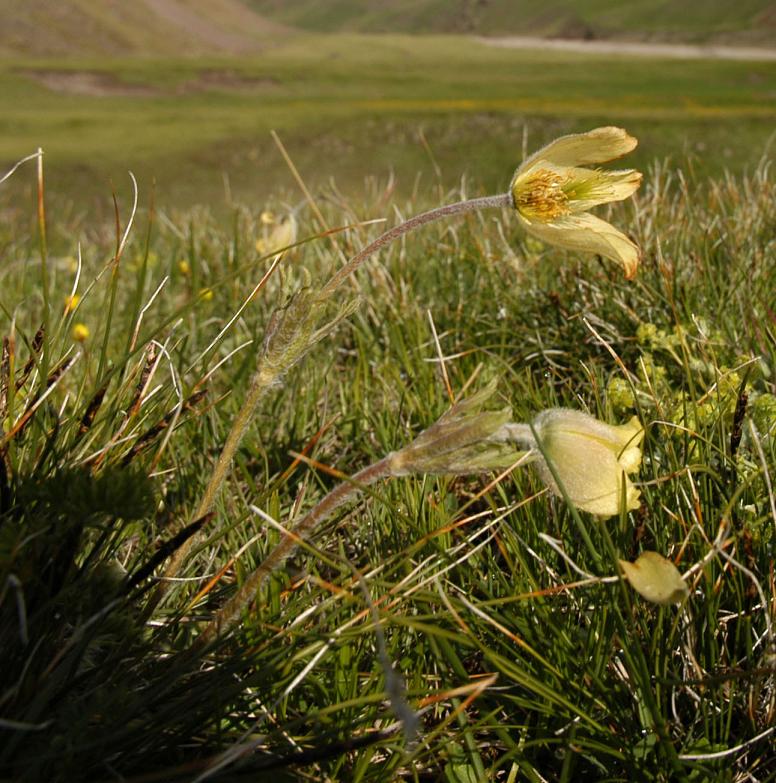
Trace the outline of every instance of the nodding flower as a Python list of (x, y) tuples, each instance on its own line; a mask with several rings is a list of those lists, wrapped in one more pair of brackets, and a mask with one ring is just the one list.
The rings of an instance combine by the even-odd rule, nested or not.
[(587, 212), (596, 205), (623, 200), (632, 195), (640, 185), (642, 174), (632, 169), (608, 171), (584, 166), (613, 160), (633, 150), (638, 142), (621, 128), (601, 127), (588, 132), (560, 137), (532, 155), (515, 172), (510, 185), (513, 206), (522, 225), (528, 233), (547, 243), (568, 249), (597, 253), (620, 264), (627, 278), (632, 278), (636, 273), (641, 254), (637, 245), (612, 225)]
[(639, 445), (644, 436), (644, 430), (637, 417), (622, 425), (609, 425), (582, 411), (560, 408), (543, 411), (535, 418), (532, 426), (524, 424), (506, 424), (501, 431), (502, 436), (532, 448), (536, 455), (535, 464), (543, 481), (554, 494), (566, 497), (575, 507), (604, 518), (619, 514), (621, 499), (624, 495), (626, 510), (633, 510), (639, 507), (640, 494), (627, 476), (636, 472), (640, 466), (642, 457)]

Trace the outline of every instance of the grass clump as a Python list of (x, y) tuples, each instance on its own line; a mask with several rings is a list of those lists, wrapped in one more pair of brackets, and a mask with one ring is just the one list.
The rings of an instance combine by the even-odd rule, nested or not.
[[(276, 262), (259, 209), (238, 206), (227, 229), (201, 209), (177, 218), (151, 211), (107, 232), (76, 215), (47, 221), (46, 286), (40, 284), (40, 230), (17, 219), (0, 223), (5, 341), (2, 360), (3, 452), (0, 492), (1, 775), (18, 780), (234, 780), (266, 774), (290, 779), (406, 780), (765, 780), (774, 770), (773, 536), (776, 463), (776, 338), (772, 327), (774, 198), (765, 162), (751, 176), (693, 181), (679, 172), (653, 167), (634, 202), (609, 207), (611, 219), (636, 238), (645, 255), (634, 282), (609, 263), (550, 248), (523, 234), (507, 212), (481, 212), (434, 225), (386, 248), (338, 289), (337, 305), (359, 298), (360, 308), (267, 386), (244, 425), (225, 482), (206, 511), (201, 506), (208, 480), (253, 380), (273, 316), (290, 300), (316, 290), (379, 231), (363, 220), (422, 212), (431, 201), (396, 202), (375, 186), (348, 204), (335, 192), (294, 214), (303, 237)], [(638, 508), (603, 522), (547, 492), (539, 473), (523, 468), (476, 475), (415, 474), (359, 486), (361, 500), (333, 511), (244, 605), (237, 628), (198, 644), (203, 630), (310, 509), (367, 466), (424, 439), (456, 398), (492, 381), (498, 390), (493, 407), (525, 423), (547, 408), (572, 407), (614, 424), (636, 416), (645, 429)], [(618, 558), (633, 561), (644, 551), (658, 551), (682, 571), (690, 596), (676, 607), (647, 604), (619, 578)], [(152, 600), (159, 575), (186, 542), (193, 542), (162, 603)], [(82, 342), (72, 338), (76, 322), (89, 329)], [(446, 204), (468, 196), (462, 190), (444, 194)], [(432, 462), (443, 448), (422, 451)]]

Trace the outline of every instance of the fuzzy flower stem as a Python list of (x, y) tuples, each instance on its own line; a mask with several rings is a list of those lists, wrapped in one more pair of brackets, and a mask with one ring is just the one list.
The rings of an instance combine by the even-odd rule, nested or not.
[[(199, 519), (212, 511), (215, 504), (218, 492), (229, 470), (233, 458), (251, 422), (256, 406), (266, 391), (277, 382), (279, 372), (273, 372), (271, 368), (260, 365), (252, 381), (246, 398), (232, 423), (231, 428), (199, 504), (191, 519)], [(176, 550), (163, 574), (163, 578), (150, 598), (145, 610), (146, 616), (150, 616), (154, 610), (164, 599), (174, 583), (168, 580), (175, 576), (183, 565), (189, 553), (199, 538), (193, 535)]]
[(427, 223), (446, 218), (455, 215), (488, 208), (505, 208), (513, 206), (513, 198), (510, 192), (493, 196), (489, 196), (458, 202), (433, 209), (415, 216), (388, 230), (354, 256), (341, 268), (334, 274), (323, 289), (322, 294), (329, 295), (369, 257), (397, 238), (416, 229)]
[(326, 519), (345, 503), (362, 492), (365, 487), (392, 475), (391, 462), (393, 455), (390, 454), (360, 471), (347, 480), (337, 486), (306, 514), (298, 524), (289, 530), (264, 560), (250, 575), (237, 592), (224, 606), (204, 629), (197, 641), (198, 646), (208, 644), (218, 636), (231, 630), (239, 621), (243, 613), (251, 604), (264, 581), (279, 568), (294, 550), (300, 540), (305, 538), (317, 526)]
[[(428, 223), (456, 215), (488, 208), (506, 208), (514, 206), (511, 192), (463, 201), (447, 205), (419, 214), (388, 230), (354, 256), (330, 278), (319, 294), (319, 299), (324, 300), (332, 296), (336, 289), (369, 257), (394, 240)], [(277, 384), (288, 368), (268, 366), (262, 363), (255, 374), (245, 400), (233, 423), (228, 436), (193, 519), (198, 519), (212, 511), (220, 488), (224, 481), (233, 458), (249, 426), (258, 403), (268, 389)], [(169, 580), (177, 574), (200, 536), (193, 536), (178, 549), (170, 561), (159, 584), (146, 605), (146, 617), (150, 616), (167, 595), (173, 583)], [(290, 552), (291, 544), (282, 542), (279, 546), (288, 545)], [(259, 575), (257, 585), (264, 579)]]

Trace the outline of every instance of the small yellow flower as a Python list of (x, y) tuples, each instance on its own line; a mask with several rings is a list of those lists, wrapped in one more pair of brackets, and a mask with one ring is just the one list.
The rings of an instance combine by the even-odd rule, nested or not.
[(187, 276), (190, 274), (191, 270), (189, 262), (185, 259), (178, 260), (178, 270), (182, 275)]
[(547, 462), (550, 462), (567, 497), (578, 508), (605, 518), (619, 513), (624, 484), (626, 509), (638, 509), (640, 494), (626, 476), (637, 471), (641, 462), (641, 451), (639, 445), (644, 435), (644, 429), (635, 415), (627, 424), (616, 426), (606, 424), (583, 412), (567, 409), (550, 409), (539, 414), (533, 424), (542, 458), (537, 462), (541, 478), (556, 495), (563, 495)]
[(208, 287), (200, 289), (199, 294), (200, 299), (204, 301), (208, 302), (212, 301), (214, 297), (214, 293), (212, 289)]
[(75, 310), (79, 303), (81, 298), (78, 294), (74, 294), (65, 297), (64, 303), (64, 307), (65, 315)]
[(264, 225), (270, 225), (276, 222), (275, 214), (268, 210), (263, 210), (260, 214), (259, 218), (261, 223)]
[(528, 233), (545, 242), (568, 249), (597, 253), (621, 264), (628, 279), (635, 275), (640, 258), (640, 250), (636, 244), (612, 225), (588, 213), (595, 205), (622, 200), (632, 195), (640, 185), (642, 174), (634, 170), (608, 171), (583, 167), (612, 160), (633, 150), (638, 142), (622, 129), (614, 127), (600, 127), (586, 133), (563, 136), (543, 148), (527, 159), (515, 172), (510, 187), (513, 204), (521, 223)]
[(88, 339), (90, 335), (90, 331), (88, 327), (84, 324), (79, 322), (74, 325), (71, 332), (73, 340), (80, 342), (84, 342)]

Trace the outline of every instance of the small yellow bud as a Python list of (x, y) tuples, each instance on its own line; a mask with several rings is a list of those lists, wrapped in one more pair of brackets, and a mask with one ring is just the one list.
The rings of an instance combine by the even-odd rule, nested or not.
[(180, 259), (178, 263), (178, 269), (180, 273), (185, 276), (189, 275), (191, 271), (190, 265), (188, 261), (184, 259)]
[(73, 340), (80, 342), (84, 342), (88, 339), (90, 335), (90, 331), (88, 327), (84, 324), (79, 322), (74, 325), (71, 332)]
[(65, 314), (69, 313), (75, 310), (79, 303), (81, 298), (78, 294), (73, 294), (73, 295), (65, 297), (64, 304), (64, 310)]
[(267, 255), (282, 250), (296, 241), (297, 235), (297, 222), (293, 215), (289, 215), (280, 221), (275, 221), (275, 227), (265, 236), (257, 239), (255, 245), (257, 252), (261, 255)]
[(260, 221), (263, 225), (270, 225), (276, 223), (276, 219), (275, 214), (268, 210), (265, 210), (261, 212), (259, 217)]
[(199, 298), (204, 301), (208, 302), (212, 301), (214, 297), (214, 293), (212, 289), (208, 287), (206, 287), (199, 290)]

